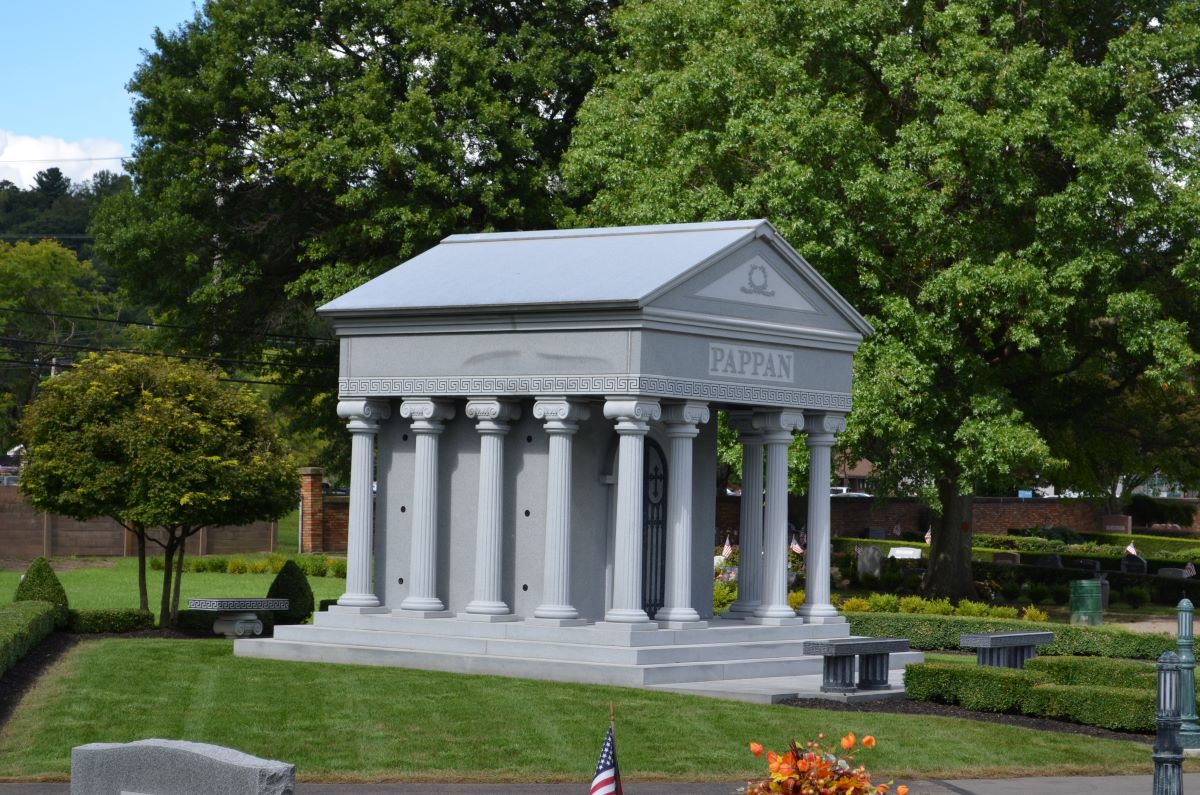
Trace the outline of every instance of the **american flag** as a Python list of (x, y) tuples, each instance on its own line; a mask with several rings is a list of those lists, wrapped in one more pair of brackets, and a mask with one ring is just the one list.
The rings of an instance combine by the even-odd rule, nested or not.
[(1138, 555), (1137, 551), (1132, 541), (1125, 547), (1125, 553), (1131, 555)]
[(932, 539), (932, 535), (931, 528), (929, 528), (926, 533), (924, 537), (924, 542), (927, 544), (931, 544)]
[(622, 790), (617, 762), (613, 729), (610, 725), (604, 742), (590, 790), (590, 795), (622, 795)]
[(732, 553), (733, 549), (730, 542), (730, 537), (728, 533), (722, 550), (722, 557), (729, 558)]
[(1196, 574), (1196, 569), (1192, 560), (1189, 560), (1183, 570), (1184, 576), (1186, 578), (1194, 577)]
[(804, 550), (793, 534), (789, 548), (791, 551), (798, 555), (804, 554)]

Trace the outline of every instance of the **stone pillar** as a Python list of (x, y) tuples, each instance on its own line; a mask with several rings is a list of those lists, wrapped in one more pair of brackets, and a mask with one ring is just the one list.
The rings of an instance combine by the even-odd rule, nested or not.
[(301, 485), (300, 536), (300, 551), (304, 553), (324, 552), (324, 501), (323, 480), (324, 470), (320, 467), (303, 467), (299, 469)]
[(338, 607), (346, 611), (371, 612), (381, 609), (379, 600), (373, 592), (372, 571), (374, 492), (374, 441), (379, 429), (378, 423), (390, 416), (390, 405), (385, 401), (362, 399), (340, 401), (337, 408), (338, 416), (348, 420), (347, 426), (352, 436), (350, 495), (350, 511), (348, 527), (346, 592), (338, 599)]
[(562, 397), (539, 397), (533, 407), (534, 417), (543, 420), (546, 433), (549, 437), (546, 522), (542, 603), (534, 610), (534, 620), (562, 625), (584, 624), (570, 600), (572, 469), (572, 444), (578, 421), (586, 419), (590, 413), (587, 405)]
[(665, 604), (657, 613), (655, 618), (661, 626), (672, 628), (698, 628), (707, 626), (691, 603), (692, 570), (694, 539), (692, 508), (693, 452), (693, 439), (700, 433), (697, 424), (709, 421), (710, 413), (706, 404), (697, 402), (685, 402), (663, 406), (662, 415), (666, 425), (666, 434), (670, 442), (668, 484), (668, 518), (666, 556)]
[(654, 627), (642, 606), (643, 483), (644, 443), (650, 421), (660, 419), (661, 410), (657, 400), (634, 397), (607, 398), (604, 408), (605, 417), (616, 420), (616, 430), (620, 437), (619, 444), (614, 556), (614, 572), (612, 608), (605, 614), (605, 622)]
[(748, 622), (777, 625), (796, 622), (796, 615), (787, 602), (787, 595), (788, 451), (799, 416), (793, 413), (782, 411), (755, 412), (754, 423), (762, 433), (767, 452), (766, 471), (766, 504), (764, 522), (764, 548), (761, 602)]
[(503, 529), (504, 439), (509, 430), (509, 422), (519, 417), (521, 409), (515, 403), (494, 398), (470, 399), (466, 407), (466, 415), (477, 420), (476, 428), (480, 436), (480, 448), (474, 597), (459, 617), (473, 620), (492, 621), (516, 620), (501, 595)]
[(438, 462), (438, 443), (444, 420), (454, 417), (454, 406), (447, 402), (423, 397), (403, 400), (400, 410), (401, 416), (412, 420), (412, 430), (415, 436), (414, 487), (412, 503), (412, 529), (409, 579), (409, 594), (401, 603), (400, 608), (408, 615), (427, 617), (440, 617), (449, 615), (437, 594)]
[(730, 608), (729, 617), (745, 618), (751, 616), (761, 603), (763, 563), (763, 462), (762, 433), (753, 427), (753, 412), (730, 412), (730, 425), (739, 432), (739, 440), (742, 445), (742, 490), (740, 506), (739, 557), (737, 580), (737, 599)]
[(1184, 749), (1200, 749), (1200, 726), (1197, 721), (1195, 675), (1196, 664), (1194, 652), (1193, 619), (1194, 607), (1190, 599), (1184, 598), (1177, 604), (1177, 652), (1180, 663), (1180, 742)]
[(807, 522), (808, 544), (806, 550), (806, 601), (797, 612), (808, 623), (841, 623), (845, 620), (830, 603), (831, 531), (830, 524), (830, 482), (831, 450), (835, 434), (846, 428), (843, 415), (821, 412), (805, 412), (804, 429), (806, 433), (809, 452), (809, 489)]

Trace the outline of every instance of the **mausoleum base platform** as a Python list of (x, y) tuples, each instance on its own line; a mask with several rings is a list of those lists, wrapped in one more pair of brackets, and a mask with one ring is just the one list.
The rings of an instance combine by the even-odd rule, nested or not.
[[(803, 654), (803, 641), (848, 636), (848, 624), (749, 625), (739, 620), (712, 620), (706, 628), (635, 631), (610, 625), (547, 626), (525, 621), (491, 623), (446, 619), (416, 619), (394, 613), (368, 614), (322, 612), (316, 616), (314, 625), (276, 626), (274, 638), (236, 640), (234, 653), (239, 656), (384, 666), (639, 687), (652, 687), (766, 702), (818, 692), (821, 678), (822, 657)], [(903, 665), (924, 659), (919, 652), (891, 655), (893, 682), (902, 683)], [(737, 683), (745, 683), (745, 693), (737, 695)], [(722, 684), (707, 694), (703, 685)]]

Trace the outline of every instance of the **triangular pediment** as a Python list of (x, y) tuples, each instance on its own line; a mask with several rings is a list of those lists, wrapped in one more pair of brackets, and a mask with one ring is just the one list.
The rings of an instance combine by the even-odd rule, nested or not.
[(693, 295), (697, 298), (802, 312), (817, 312), (813, 302), (794, 286), (777, 270), (761, 256), (755, 255), (696, 291)]

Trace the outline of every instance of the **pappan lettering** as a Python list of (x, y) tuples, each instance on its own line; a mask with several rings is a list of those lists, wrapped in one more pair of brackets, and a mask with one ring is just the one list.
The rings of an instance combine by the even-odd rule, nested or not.
[(732, 345), (710, 344), (709, 349), (708, 371), (710, 375), (729, 376), (792, 383), (794, 358), (791, 352), (762, 348)]

